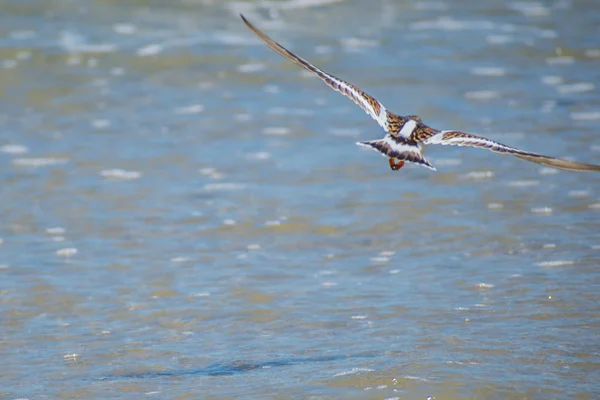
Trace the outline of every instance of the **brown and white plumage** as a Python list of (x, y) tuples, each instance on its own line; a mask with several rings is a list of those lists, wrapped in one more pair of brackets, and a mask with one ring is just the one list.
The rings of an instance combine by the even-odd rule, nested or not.
[(331, 88), (351, 99), (378, 123), (386, 133), (383, 139), (361, 142), (356, 144), (374, 149), (390, 159), (390, 165), (392, 169), (396, 170), (402, 167), (405, 161), (419, 164), (434, 170), (433, 166), (423, 155), (425, 145), (434, 144), (476, 147), (490, 150), (499, 153), (512, 155), (528, 161), (554, 168), (579, 172), (600, 171), (600, 165), (581, 163), (542, 155), (517, 149), (483, 137), (452, 130), (438, 130), (425, 125), (418, 116), (413, 115), (405, 116), (399, 116), (387, 110), (383, 104), (357, 87), (318, 68), (299, 56), (293, 53), (269, 37), (241, 15), (242, 20), (251, 30), (273, 50), (288, 60), (315, 74)]

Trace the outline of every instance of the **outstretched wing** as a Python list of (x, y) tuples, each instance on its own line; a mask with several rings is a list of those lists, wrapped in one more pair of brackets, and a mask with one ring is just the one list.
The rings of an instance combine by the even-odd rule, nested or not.
[(512, 155), (531, 162), (554, 168), (571, 171), (582, 172), (600, 171), (600, 165), (589, 164), (576, 162), (542, 155), (517, 149), (483, 137), (469, 134), (458, 131), (439, 131), (439, 133), (434, 134), (423, 140), (423, 144), (434, 144), (464, 146), (483, 148), (499, 153)]
[(324, 71), (316, 67), (307, 61), (288, 50), (278, 43), (273, 40), (247, 20), (244, 16), (240, 14), (241, 18), (248, 27), (273, 50), (288, 60), (295, 64), (300, 66), (316, 75), (330, 87), (346, 96), (352, 100), (377, 122), (386, 132), (390, 132), (390, 122), (392, 125), (392, 131), (399, 124), (395, 123), (395, 115), (387, 111), (385, 107), (378, 101), (355, 86)]

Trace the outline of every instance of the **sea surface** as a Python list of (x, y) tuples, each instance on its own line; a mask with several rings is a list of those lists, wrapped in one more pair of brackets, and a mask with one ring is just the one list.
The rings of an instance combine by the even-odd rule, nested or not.
[(595, 0), (515, 1), (286, 0), (236, 1), (198, 0), (0, 0), (0, 399), (427, 399), (600, 399), (600, 174), (561, 172), (483, 150), (433, 146), (426, 153), (438, 172), (411, 165), (392, 172), (385, 158), (354, 143), (377, 138), (384, 132), (358, 107), (264, 46), (240, 21), (239, 12), (277, 40), (329, 72), (355, 84), (400, 115), (417, 114), (430, 126), (482, 134), (509, 145), (584, 162), (600, 163), (600, 2)]

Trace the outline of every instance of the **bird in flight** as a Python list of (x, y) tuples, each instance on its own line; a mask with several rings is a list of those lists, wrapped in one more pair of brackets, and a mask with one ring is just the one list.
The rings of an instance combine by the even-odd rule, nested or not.
[(387, 134), (381, 139), (361, 142), (357, 142), (357, 145), (368, 147), (379, 152), (388, 159), (391, 170), (398, 170), (404, 166), (405, 162), (412, 162), (434, 170), (436, 169), (424, 156), (425, 146), (431, 144), (465, 146), (487, 149), (498, 153), (512, 155), (525, 160), (550, 167), (564, 170), (580, 172), (600, 171), (600, 165), (581, 163), (547, 156), (510, 147), (487, 138), (454, 130), (440, 130), (432, 128), (424, 124), (419, 116), (413, 115), (403, 116), (397, 115), (386, 109), (383, 104), (354, 85), (324, 71), (290, 51), (269, 37), (240, 14), (243, 21), (253, 32), (273, 50), (288, 60), (314, 74), (331, 88), (351, 99), (378, 123)]

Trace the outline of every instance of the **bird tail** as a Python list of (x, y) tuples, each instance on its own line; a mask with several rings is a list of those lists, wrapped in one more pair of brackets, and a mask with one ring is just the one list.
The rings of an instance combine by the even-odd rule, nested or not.
[(360, 146), (367, 147), (379, 152), (384, 156), (401, 161), (405, 161), (419, 164), (433, 170), (437, 169), (424, 157), (420, 148), (414, 145), (398, 142), (386, 136), (385, 138), (377, 140), (359, 142), (355, 143)]

